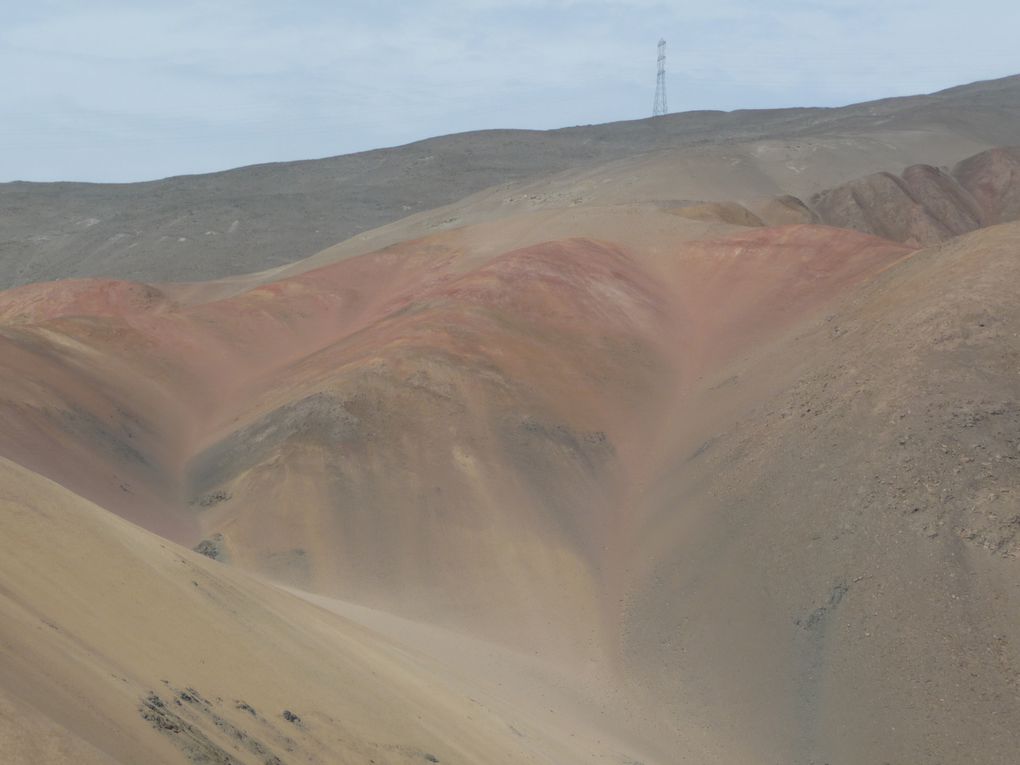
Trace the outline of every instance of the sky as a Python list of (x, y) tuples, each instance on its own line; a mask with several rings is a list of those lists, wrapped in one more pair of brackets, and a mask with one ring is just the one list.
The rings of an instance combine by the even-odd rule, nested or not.
[(929, 92), (959, 84), (1020, 73), (1020, 3), (1015, 0), (718, 0), (691, 2), (636, 0), (420, 0), (416, 2), (317, 0), (33, 0), (0, 0), (0, 180), (129, 182), (265, 162), (328, 156), (405, 143), (435, 135), (489, 128), (543, 129), (647, 117), (653, 108), (657, 39), (666, 38), (669, 111), (839, 105), (895, 95)]

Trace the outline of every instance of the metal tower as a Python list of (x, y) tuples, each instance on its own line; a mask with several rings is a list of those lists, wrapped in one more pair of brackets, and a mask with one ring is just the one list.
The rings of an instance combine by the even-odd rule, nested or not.
[(653, 111), (653, 116), (661, 116), (668, 113), (665, 75), (665, 47), (666, 43), (665, 39), (661, 39), (658, 43), (657, 74), (657, 79)]

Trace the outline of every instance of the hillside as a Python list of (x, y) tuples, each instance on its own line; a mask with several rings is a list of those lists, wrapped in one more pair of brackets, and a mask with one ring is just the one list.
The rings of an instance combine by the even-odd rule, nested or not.
[[(461, 634), (547, 661), (604, 700), (595, 707), (642, 710), (624, 726), (651, 751), (699, 751), (704, 762), (754, 762), (761, 751), (803, 762), (840, 752), (902, 758), (926, 746), (934, 763), (978, 752), (983, 763), (1008, 762), (1014, 740), (1008, 686), (1017, 659), (1000, 637), (1015, 632), (1007, 601), (1015, 558), (1011, 507), (1017, 491), (1013, 431), (1017, 321), (1008, 285), (1015, 283), (1015, 223), (921, 252), (855, 233), (814, 226), (767, 228), (642, 255), (588, 240), (567, 240), (484, 258), (407, 244), (208, 303), (181, 305), (150, 288), (71, 282), (63, 298), (39, 300), (34, 287), (6, 293), (7, 337), (14, 347), (98, 381), (99, 402), (87, 388), (57, 386), (54, 372), (8, 378), (5, 420), (47, 443), (8, 439), (5, 453), (180, 539), (238, 567), (348, 603), (404, 619)], [(922, 669), (962, 660), (970, 686), (951, 672)], [(933, 683), (919, 702), (914, 682)]]
[[(892, 99), (838, 108), (679, 113), (660, 118), (548, 131), (490, 131), (441, 137), (399, 147), (325, 159), (248, 167), (219, 173), (132, 184), (0, 183), (0, 287), (71, 277), (97, 276), (148, 281), (194, 281), (250, 272), (297, 261), (338, 242), (413, 214), (442, 206), (489, 187), (584, 168), (653, 151), (691, 148), (702, 165), (701, 180), (728, 166), (727, 147), (741, 144), (768, 177), (774, 164), (781, 174), (778, 192), (800, 196), (806, 182), (812, 193), (878, 170), (897, 172), (910, 164), (948, 165), (992, 146), (1020, 144), (1020, 78), (1013, 77), (956, 88), (931, 95)], [(689, 182), (674, 191), (668, 183), (663, 199), (688, 195)], [(831, 149), (844, 156), (837, 164), (824, 160)], [(810, 182), (815, 171), (824, 173), (823, 183)], [(783, 181), (806, 172), (788, 189)], [(801, 168), (791, 174), (788, 163)]]
[(628, 761), (607, 732), (599, 745), (550, 728), (533, 710), (440, 675), (435, 663), (353, 623), (131, 526), (42, 478), (4, 460), (0, 464), (0, 570), (4, 584), (0, 606), (0, 748), (5, 763), (217, 763), (221, 765), (276, 765), (288, 763), (564, 762)]
[(916, 245), (934, 244), (983, 227), (1020, 218), (1020, 148), (996, 148), (963, 160), (949, 172), (921, 164), (907, 168), (900, 177), (886, 172), (870, 175), (815, 195), (809, 203), (819, 219), (831, 225), (853, 229)]
[[(580, 163), (484, 188), (452, 172), (460, 196), (261, 271), (229, 267), (225, 251), (205, 250), (221, 280), (180, 260), (186, 281), (95, 276), (21, 285), (0, 293), (0, 751), (15, 763), (604, 763), (608, 765), (845, 765), (885, 763), (1013, 765), (1020, 742), (1020, 309), (1020, 176), (1011, 79), (846, 109), (696, 115), (527, 136), (506, 149), (504, 171), (526, 141), (565, 141)], [(675, 129), (667, 143), (626, 154), (644, 132)], [(263, 224), (300, 248), (311, 241), (268, 215)], [(220, 193), (246, 174), (284, 172), (280, 166), (224, 173)], [(138, 245), (127, 258), (141, 272), (153, 264)], [(394, 194), (415, 187), (368, 174)], [(295, 165), (309, 178), (333, 159)], [(468, 137), (435, 140), (459, 153)]]

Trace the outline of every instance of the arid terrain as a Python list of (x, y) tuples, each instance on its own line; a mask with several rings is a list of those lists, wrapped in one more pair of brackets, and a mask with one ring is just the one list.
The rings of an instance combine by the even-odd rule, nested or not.
[(456, 135), (378, 152), (122, 186), (14, 183), (0, 190), (0, 367), (0, 761), (15, 763), (604, 763), (616, 765), (1015, 764), (1020, 739), (1020, 77), (838, 109), (695, 113), (543, 133), (511, 131)]
[[(301, 260), (335, 244), (412, 215), (427, 212), (491, 188), (485, 211), (503, 216), (508, 205), (523, 207), (684, 198), (722, 202), (785, 193), (803, 197), (874, 172), (899, 172), (911, 164), (950, 165), (990, 147), (1020, 145), (1020, 75), (938, 92), (833, 108), (685, 112), (658, 118), (546, 131), (496, 130), (439, 137), (404, 146), (324, 159), (253, 166), (217, 173), (130, 184), (0, 183), (0, 288), (61, 278), (102, 276), (145, 281), (197, 281), (252, 272)], [(432, 217), (433, 227), (458, 226), (454, 215)], [(562, 172), (566, 177), (550, 185), (549, 174)]]

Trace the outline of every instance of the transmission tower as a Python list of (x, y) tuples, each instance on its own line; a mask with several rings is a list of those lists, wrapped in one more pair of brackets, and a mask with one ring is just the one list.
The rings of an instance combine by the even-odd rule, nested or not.
[(668, 113), (665, 75), (665, 47), (666, 43), (665, 39), (661, 39), (658, 43), (657, 74), (657, 79), (653, 110), (653, 116), (661, 116)]

